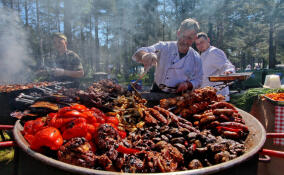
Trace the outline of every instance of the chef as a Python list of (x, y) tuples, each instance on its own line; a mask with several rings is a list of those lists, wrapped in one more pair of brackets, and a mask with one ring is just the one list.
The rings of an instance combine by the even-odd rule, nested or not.
[[(197, 34), (197, 39), (195, 42), (197, 49), (201, 52), (201, 56), (203, 71), (203, 76), (202, 83), (201, 87), (210, 86), (214, 86), (220, 84), (220, 82), (210, 82), (208, 78), (210, 76), (212, 76), (227, 75), (235, 72), (235, 66), (227, 59), (226, 55), (222, 50), (210, 45), (210, 40), (206, 33), (202, 32), (201, 32)], [(225, 88), (218, 91), (218, 94), (222, 94), (225, 98), (226, 102), (230, 100), (229, 95), (229, 87), (225, 87)]]
[(148, 70), (151, 66), (155, 66), (155, 73), (153, 86), (151, 91), (155, 92), (178, 93), (183, 92), (197, 88), (201, 87), (202, 75), (202, 66), (200, 57), (198, 53), (191, 47), (197, 37), (197, 33), (199, 29), (199, 23), (193, 19), (189, 18), (183, 21), (180, 26), (177, 32), (177, 41), (168, 41), (160, 42), (148, 47), (143, 47), (137, 50), (133, 57), (132, 57), (134, 61), (144, 64), (144, 70)]

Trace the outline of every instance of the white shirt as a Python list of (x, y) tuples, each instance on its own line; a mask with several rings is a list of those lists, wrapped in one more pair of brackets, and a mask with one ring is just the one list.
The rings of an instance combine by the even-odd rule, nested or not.
[(177, 45), (177, 41), (169, 41), (167, 42), (160, 42), (151, 46), (138, 49), (136, 53), (142, 50), (147, 52), (151, 52), (160, 51), (160, 56), (158, 59), (158, 63), (155, 70), (155, 75), (154, 80), (158, 86), (162, 84), (166, 85), (168, 87), (176, 87), (179, 83), (183, 82), (188, 81), (192, 83), (194, 89), (201, 86), (203, 72), (202, 71), (202, 65), (200, 57), (198, 53), (194, 49), (190, 47), (186, 55), (181, 59), (179, 58), (179, 54)]
[[(224, 52), (221, 50), (213, 46), (210, 46), (206, 51), (201, 54), (202, 65), (203, 71), (203, 78), (201, 87), (218, 85), (219, 84), (223, 84), (219, 82), (210, 82), (208, 78), (209, 76), (213, 76), (225, 74), (223, 73), (227, 71), (235, 72), (235, 67), (227, 58)], [(221, 95), (225, 96), (227, 101), (229, 100), (229, 88), (227, 87), (218, 92), (218, 94), (223, 94)]]

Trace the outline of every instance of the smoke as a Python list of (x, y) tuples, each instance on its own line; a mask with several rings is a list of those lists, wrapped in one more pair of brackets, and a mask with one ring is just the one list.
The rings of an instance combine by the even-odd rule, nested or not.
[(27, 64), (31, 59), (28, 53), (28, 44), (27, 40), (28, 34), (24, 29), (17, 12), (10, 9), (6, 9), (0, 8), (0, 68), (1, 72), (0, 77), (0, 84), (27, 83), (29, 75)]

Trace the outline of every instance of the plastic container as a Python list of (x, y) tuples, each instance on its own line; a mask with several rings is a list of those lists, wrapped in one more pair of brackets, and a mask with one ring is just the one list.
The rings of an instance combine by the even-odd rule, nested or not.
[(280, 76), (278, 75), (272, 74), (274, 75), (266, 75), (265, 81), (263, 87), (266, 88), (273, 88), (271, 89), (281, 88)]

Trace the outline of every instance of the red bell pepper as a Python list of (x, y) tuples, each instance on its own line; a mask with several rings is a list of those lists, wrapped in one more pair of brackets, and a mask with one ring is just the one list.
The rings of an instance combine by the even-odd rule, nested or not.
[(105, 117), (106, 123), (112, 123), (116, 126), (118, 126), (119, 122), (118, 118), (117, 117), (107, 116)]
[(121, 138), (124, 139), (126, 136), (127, 135), (125, 131), (118, 130), (118, 133)]
[(93, 107), (89, 110), (93, 111), (100, 116), (104, 118), (107, 116), (100, 110), (94, 107)]
[(45, 127), (45, 119), (43, 118), (38, 118), (35, 120), (31, 120), (25, 123), (24, 126), (24, 133), (27, 134), (32, 134), (32, 135), (36, 133), (38, 131)]
[(96, 117), (94, 116), (94, 112), (89, 110), (85, 110), (87, 111), (81, 112), (87, 116), (87, 122), (90, 123), (96, 123), (97, 121)]
[(57, 116), (59, 116), (63, 115), (65, 112), (73, 110), (71, 107), (64, 107), (60, 109), (59, 110), (57, 114), (59, 115)]
[(77, 119), (77, 118), (55, 118), (56, 117), (52, 118), (50, 122), (49, 121), (49, 126), (52, 126), (56, 128), (60, 128), (67, 124), (68, 123), (69, 123)]
[(65, 140), (66, 140), (76, 137), (82, 137), (86, 136), (87, 131), (87, 127), (86, 122), (80, 122), (78, 123), (74, 123), (74, 125), (70, 128), (68, 128), (64, 130), (62, 135)]
[(29, 134), (25, 134), (24, 137), (27, 141), (30, 145), (34, 139), (34, 135)]
[(32, 139), (30, 146), (31, 149), (35, 150), (39, 150), (40, 148), (40, 147), (44, 146), (48, 147), (52, 150), (58, 150), (61, 145), (63, 144), (63, 139), (60, 132), (57, 128), (51, 127), (47, 127), (39, 131), (34, 135), (34, 139)]
[(87, 115), (76, 110), (70, 110), (72, 111), (68, 111), (59, 116), (59, 117), (68, 118), (77, 118), (82, 117), (87, 119)]
[(78, 104), (71, 106), (71, 108), (76, 110), (80, 112), (85, 112), (83, 111), (89, 110), (86, 106)]
[(217, 128), (218, 132), (222, 131), (223, 130), (227, 131), (236, 132), (238, 133), (239, 132), (243, 130), (241, 129), (228, 127), (220, 126), (215, 127)]
[(134, 154), (140, 152), (140, 150), (132, 148), (128, 148), (121, 145), (119, 145), (119, 148), (118, 146), (117, 151), (125, 154)]

